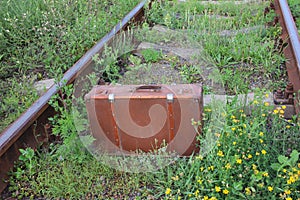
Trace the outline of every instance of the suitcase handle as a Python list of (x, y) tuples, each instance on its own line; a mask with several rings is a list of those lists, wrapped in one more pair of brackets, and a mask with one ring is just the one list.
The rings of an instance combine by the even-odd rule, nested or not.
[(140, 86), (135, 89), (135, 91), (142, 90), (153, 90), (155, 92), (160, 91), (162, 87), (158, 85), (142, 85), (144, 86)]

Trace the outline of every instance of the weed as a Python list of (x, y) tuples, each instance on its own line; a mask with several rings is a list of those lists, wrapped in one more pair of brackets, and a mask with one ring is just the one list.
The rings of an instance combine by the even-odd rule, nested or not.
[(141, 53), (143, 57), (147, 63), (151, 62), (155, 62), (159, 61), (162, 57), (162, 52), (157, 51), (153, 49), (144, 49), (146, 50), (142, 50)]
[(179, 72), (185, 82), (189, 83), (193, 83), (200, 82), (202, 78), (201, 76), (202, 72), (200, 68), (198, 66), (192, 65), (189, 66), (185, 64), (179, 68)]
[(94, 63), (95, 61), (96, 66), (96, 70), (99, 74), (99, 76), (103, 78), (106, 82), (114, 82), (121, 77), (119, 73), (120, 69), (117, 65), (117, 59), (119, 54), (117, 49), (113, 51), (111, 47), (107, 47), (107, 45), (104, 49), (104, 54), (99, 60), (98, 56), (100, 55), (96, 54), (93, 58)]

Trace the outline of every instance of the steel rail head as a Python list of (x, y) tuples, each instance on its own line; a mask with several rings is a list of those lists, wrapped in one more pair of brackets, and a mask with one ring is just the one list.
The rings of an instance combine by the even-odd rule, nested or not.
[(286, 25), (287, 31), (289, 35), (289, 39), (290, 39), (291, 43), (290, 45), (292, 46), (297, 65), (299, 76), (300, 74), (300, 47), (299, 34), (296, 26), (288, 4), (287, 0), (279, 0), (279, 3), (283, 17), (285, 25)]

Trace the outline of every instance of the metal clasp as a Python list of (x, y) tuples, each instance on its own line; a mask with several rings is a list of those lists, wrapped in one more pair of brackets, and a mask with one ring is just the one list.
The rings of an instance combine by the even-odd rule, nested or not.
[(170, 94), (167, 94), (167, 101), (169, 102), (173, 102), (174, 100), (174, 95), (172, 93), (168, 93)]

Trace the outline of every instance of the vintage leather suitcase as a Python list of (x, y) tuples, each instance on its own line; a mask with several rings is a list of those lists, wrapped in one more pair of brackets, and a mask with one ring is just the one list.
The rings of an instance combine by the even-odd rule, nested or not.
[(108, 153), (119, 154), (131, 154), (139, 150), (146, 152), (155, 152), (156, 149), (164, 148), (169, 152), (175, 152), (181, 156), (186, 156), (200, 150), (197, 143), (196, 137), (201, 131), (201, 127), (196, 128), (192, 124), (192, 120), (202, 122), (203, 97), (201, 84), (179, 84), (177, 85), (124, 85), (120, 86), (108, 85), (103, 85), (95, 86), (85, 97), (86, 106), (90, 125), (91, 132), (99, 149)]

